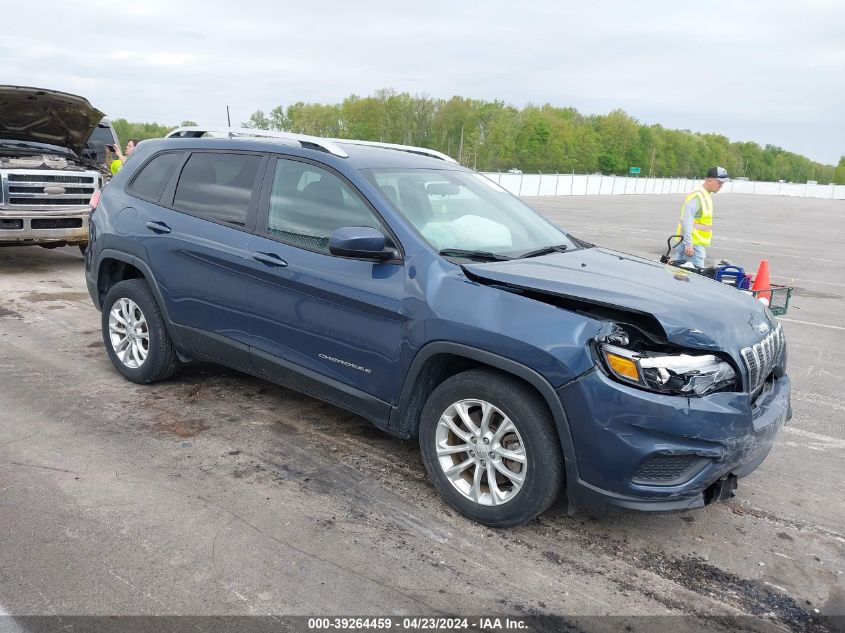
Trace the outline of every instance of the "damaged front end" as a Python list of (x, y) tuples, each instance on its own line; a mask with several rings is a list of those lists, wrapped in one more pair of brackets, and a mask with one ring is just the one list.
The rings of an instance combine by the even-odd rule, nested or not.
[(610, 375), (626, 384), (658, 393), (680, 396), (702, 396), (721, 391), (741, 391), (741, 380), (729, 357), (713, 353), (703, 354), (695, 350), (685, 350), (659, 342), (633, 327), (607, 322), (595, 342), (597, 355)]
[(674, 512), (732, 498), (738, 479), (752, 472), (767, 456), (781, 427), (791, 417), (789, 379), (783, 370), (784, 356), (778, 370), (772, 372), (765, 390), (756, 395), (744, 390), (740, 370), (729, 355), (678, 348), (626, 325), (608, 322), (594, 339), (595, 370), (560, 388), (557, 393), (567, 412), (577, 456), (579, 480), (570, 486), (570, 508), (581, 506)]
[[(601, 323), (589, 342), (594, 367), (556, 389), (570, 428), (577, 467), (568, 472), (568, 497), (570, 512), (579, 507), (677, 512), (733, 497), (737, 479), (749, 474), (766, 458), (782, 425), (791, 417), (789, 377), (785, 373), (786, 351), (782, 344), (782, 331), (757, 302), (734, 290), (703, 278), (680, 284), (663, 267), (598, 249), (551, 256), (529, 264), (509, 261), (463, 267), (471, 280), (587, 317)], [(748, 358), (757, 358), (757, 379), (766, 374), (764, 389), (756, 388)], [(754, 346), (761, 346), (768, 352), (763, 359)]]

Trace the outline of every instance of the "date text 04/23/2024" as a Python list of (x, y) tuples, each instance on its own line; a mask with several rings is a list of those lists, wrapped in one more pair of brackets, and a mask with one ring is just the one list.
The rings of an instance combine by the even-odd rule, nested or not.
[(308, 618), (308, 629), (313, 631), (346, 630), (356, 631), (361, 630), (386, 630), (409, 631), (421, 630), (432, 631), (465, 630), (525, 630), (529, 627), (526, 622), (518, 618), (500, 617), (455, 618), (441, 617), (402, 617), (358, 617)]

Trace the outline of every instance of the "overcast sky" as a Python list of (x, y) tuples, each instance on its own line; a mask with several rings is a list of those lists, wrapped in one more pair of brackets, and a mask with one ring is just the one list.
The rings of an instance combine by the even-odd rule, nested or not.
[(338, 102), (350, 94), (367, 95), (382, 87), (446, 98), (453, 95), (502, 100), (520, 107), (528, 103), (572, 106), (589, 115), (621, 108), (641, 121), (673, 128), (722, 133), (733, 139), (780, 146), (832, 165), (845, 153), (845, 4), (842, 0), (685, 2), (673, 1), (612, 2), (420, 0), (379, 0), (290, 2), (254, 0), (155, 0), (99, 2), (76, 0), (43, 1), (36, 4), (9, 2), (2, 10), (6, 22), (0, 42), (0, 82), (56, 89), (83, 95), (111, 117), (175, 124), (187, 119), (205, 123), (225, 123), (225, 105), (230, 104), (233, 125), (246, 120), (253, 111), (301, 101)]

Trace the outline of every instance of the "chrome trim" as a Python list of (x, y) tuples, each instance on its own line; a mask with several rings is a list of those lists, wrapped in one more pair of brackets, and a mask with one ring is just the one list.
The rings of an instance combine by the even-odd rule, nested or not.
[[(3, 210), (21, 212), (26, 210), (55, 212), (65, 208), (69, 210), (85, 208), (90, 197), (97, 188), (99, 175), (88, 171), (69, 171), (37, 169), (28, 170), (11, 168), (0, 171), (0, 202)], [(48, 189), (65, 191), (63, 193), (47, 193)], [(83, 200), (82, 202), (66, 204), (62, 201)], [(40, 189), (40, 192), (34, 192), (30, 189)], [(31, 191), (19, 191), (27, 188)]]
[(748, 392), (754, 394), (759, 390), (781, 358), (785, 347), (785, 338), (782, 327), (779, 323), (775, 330), (755, 345), (742, 349), (741, 354), (748, 370)]

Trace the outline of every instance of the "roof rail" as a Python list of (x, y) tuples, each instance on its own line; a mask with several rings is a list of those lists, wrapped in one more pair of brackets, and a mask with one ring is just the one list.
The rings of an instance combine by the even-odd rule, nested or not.
[(397, 144), (351, 139), (326, 138), (285, 132), (252, 128), (187, 126), (177, 128), (167, 134), (165, 138), (199, 138), (205, 136), (220, 138), (235, 138), (239, 137), (281, 139), (299, 142), (302, 147), (321, 150), (346, 159), (349, 155), (338, 144), (348, 144), (397, 150), (421, 155), (457, 164), (455, 159), (438, 151), (420, 147)]
[(420, 147), (397, 144), (370, 141), (347, 139), (329, 139), (336, 143), (340, 143), (376, 147), (397, 150), (426, 156), (457, 164), (459, 162), (452, 157), (438, 151)]
[(321, 150), (342, 158), (348, 158), (348, 153), (338, 146), (334, 140), (311, 136), (277, 131), (247, 128), (200, 126), (183, 126), (175, 129), (168, 133), (165, 138), (200, 138), (206, 136), (214, 138), (261, 138), (287, 140), (297, 142), (304, 148)]

